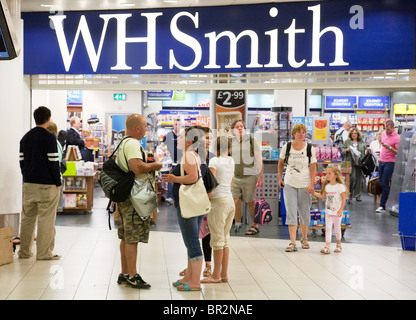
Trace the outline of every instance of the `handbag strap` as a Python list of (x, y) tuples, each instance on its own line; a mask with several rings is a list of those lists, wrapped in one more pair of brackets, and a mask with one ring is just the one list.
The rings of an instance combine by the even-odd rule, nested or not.
[[(195, 158), (198, 170), (198, 178), (199, 180), (202, 176), (201, 170), (199, 164), (197, 157), (193, 151), (192, 154)], [(184, 176), (184, 170), (183, 165), (185, 162), (185, 153), (184, 153), (180, 162), (181, 177), (182, 176)]]

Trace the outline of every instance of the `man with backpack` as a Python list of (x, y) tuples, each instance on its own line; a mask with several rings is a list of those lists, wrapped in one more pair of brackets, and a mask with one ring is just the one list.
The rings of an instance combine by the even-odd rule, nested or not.
[[(122, 272), (119, 275), (117, 283), (119, 284), (123, 283), (133, 288), (146, 289), (150, 288), (150, 284), (146, 283), (137, 272), (136, 266), (137, 258), (137, 247), (139, 242), (147, 243), (150, 229), (150, 219), (143, 220), (135, 210), (129, 197), (126, 201), (116, 203), (119, 215), (118, 226), (118, 236), (121, 241), (120, 246)], [(120, 142), (116, 162), (119, 167), (126, 172), (131, 171), (135, 173), (135, 177), (141, 179), (146, 179), (151, 172), (161, 169), (162, 164), (155, 162), (147, 163), (146, 155), (139, 141), (145, 136), (147, 129), (147, 124), (146, 120), (142, 115), (136, 114), (131, 114), (126, 121), (126, 137)]]
[(351, 129), (352, 125), (352, 123), (348, 120), (347, 120), (340, 129), (335, 132), (334, 139), (334, 146), (338, 147), (342, 147), (342, 146), (348, 138), (349, 130)]

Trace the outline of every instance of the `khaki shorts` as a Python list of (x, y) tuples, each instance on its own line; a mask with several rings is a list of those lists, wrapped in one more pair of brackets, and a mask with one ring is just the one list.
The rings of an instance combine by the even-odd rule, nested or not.
[(255, 175), (252, 175), (248, 176), (235, 176), (234, 178), (234, 182), (231, 188), (232, 195), (234, 199), (239, 198), (240, 198), (243, 202), (248, 203), (255, 201), (256, 183), (257, 185), (258, 177)]
[(119, 239), (125, 240), (126, 243), (137, 243), (139, 242), (148, 243), (150, 228), (150, 218), (142, 220), (138, 214), (134, 209), (133, 205), (129, 199), (123, 202), (117, 203), (117, 207), (119, 215), (117, 223), (118, 227), (118, 235)]

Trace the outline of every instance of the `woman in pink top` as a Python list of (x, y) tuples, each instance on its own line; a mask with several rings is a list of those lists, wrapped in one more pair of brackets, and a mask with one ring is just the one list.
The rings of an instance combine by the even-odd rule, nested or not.
[(380, 213), (385, 212), (386, 203), (389, 195), (390, 189), (390, 182), (394, 169), (395, 162), (400, 140), (400, 135), (395, 131), (394, 126), (394, 122), (391, 120), (386, 120), (386, 130), (382, 133), (381, 140), (381, 149), (379, 165), (379, 172), (380, 182), (382, 186), (382, 194), (380, 202), (380, 207), (375, 211)]

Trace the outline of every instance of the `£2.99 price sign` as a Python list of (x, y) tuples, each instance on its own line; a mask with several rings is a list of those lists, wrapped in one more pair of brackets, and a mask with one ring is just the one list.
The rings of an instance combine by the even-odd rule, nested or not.
[(216, 129), (230, 129), (231, 123), (235, 120), (245, 120), (245, 103), (246, 95), (245, 90), (217, 90), (216, 93), (215, 103), (216, 109)]

